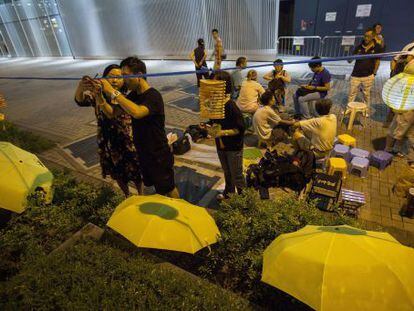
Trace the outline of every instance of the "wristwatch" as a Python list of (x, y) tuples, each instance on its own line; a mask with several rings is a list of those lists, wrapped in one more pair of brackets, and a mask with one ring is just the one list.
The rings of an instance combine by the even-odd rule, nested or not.
[(111, 100), (114, 101), (120, 94), (121, 96), (121, 92), (120, 92), (116, 90), (111, 94)]

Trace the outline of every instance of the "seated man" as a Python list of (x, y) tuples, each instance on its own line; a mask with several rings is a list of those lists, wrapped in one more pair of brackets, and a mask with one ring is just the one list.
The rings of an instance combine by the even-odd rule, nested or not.
[(296, 128), (293, 138), (297, 148), (301, 150), (312, 150), (317, 158), (324, 158), (332, 150), (335, 138), (337, 134), (337, 119), (334, 114), (330, 114), (330, 110), (332, 106), (332, 101), (328, 99), (321, 99), (316, 102), (316, 111), (320, 116), (320, 117), (307, 120), (303, 120), (295, 123), (294, 127)]
[(295, 124), (295, 121), (282, 120), (272, 107), (275, 103), (275, 98), (273, 92), (268, 90), (264, 93), (263, 93), (260, 99), (262, 106), (255, 113), (253, 117), (253, 127), (255, 132), (259, 137), (263, 141), (271, 143), (272, 145), (276, 143), (280, 134), (281, 129), (276, 127), (281, 125), (288, 126)]
[(247, 66), (247, 58), (245, 57), (239, 57), (236, 61), (236, 65), (237, 69), (236, 69), (231, 73), (233, 88), (232, 98), (236, 99), (238, 98), (241, 87), (243, 81), (242, 70), (246, 68)]
[(247, 72), (247, 80), (242, 82), (239, 96), (237, 100), (237, 105), (242, 113), (254, 114), (257, 109), (258, 109), (259, 105), (259, 99), (261, 95), (265, 92), (264, 88), (257, 82), (257, 73), (254, 69)]
[[(301, 118), (308, 119), (318, 116), (315, 110), (313, 104), (310, 108), (308, 103), (326, 97), (327, 93), (330, 89), (331, 76), (328, 70), (322, 66), (322, 62), (312, 62), (314, 63), (309, 63), (309, 67), (314, 74), (311, 80), (308, 85), (301, 85), (300, 87), (293, 96), (294, 107), (296, 115)], [(316, 60), (320, 59), (320, 57), (316, 56), (311, 59)]]

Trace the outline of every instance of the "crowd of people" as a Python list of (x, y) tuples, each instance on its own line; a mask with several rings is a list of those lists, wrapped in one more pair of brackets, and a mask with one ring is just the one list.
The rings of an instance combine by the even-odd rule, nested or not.
[[(241, 193), (246, 186), (243, 170), (243, 159), (244, 137), (247, 130), (253, 131), (266, 146), (271, 147), (280, 141), (282, 133), (291, 140), (296, 150), (304, 150), (312, 152), (317, 160), (326, 157), (332, 149), (337, 132), (337, 117), (331, 113), (332, 101), (328, 96), (332, 86), (330, 71), (323, 66), (320, 56), (314, 56), (308, 66), (313, 75), (308, 83), (299, 85), (293, 96), (294, 113), (288, 114), (286, 110), (286, 100), (287, 86), (292, 80), (281, 59), (274, 60), (274, 68), (263, 76), (263, 80), (267, 81), (267, 86), (262, 86), (258, 81), (258, 72), (250, 69), (243, 78), (243, 71), (247, 66), (247, 57), (240, 57), (235, 61), (236, 69), (230, 73), (221, 69), (222, 60), (226, 58), (221, 38), (217, 29), (213, 29), (212, 36), (214, 43), (214, 71), (206, 69), (208, 56), (203, 38), (197, 39), (197, 46), (188, 57), (194, 62), (198, 87), (201, 79), (212, 79), (225, 81), (226, 85), (225, 95), (226, 99), (224, 119), (214, 120), (200, 124), (200, 128), (207, 129), (210, 136), (215, 139), (218, 156), (225, 176), (225, 190), (217, 198), (224, 199), (233, 193)], [(128, 57), (122, 61), (120, 65), (109, 65), (102, 75), (108, 79), (94, 79), (86, 76), (80, 81), (74, 98), (79, 106), (93, 107), (98, 123), (98, 149), (103, 176), (112, 176), (127, 197), (129, 193), (128, 183), (132, 182), (136, 185), (138, 192), (142, 194), (143, 185), (154, 186), (157, 193), (178, 198), (178, 193), (174, 180), (174, 158), (166, 138), (164, 104), (161, 94), (149, 84), (145, 77), (134, 77), (122, 79), (121, 75), (138, 75), (147, 73), (145, 63), (136, 57)], [(348, 101), (352, 103), (361, 89), (364, 103), (369, 107), (371, 89), (379, 64), (379, 58), (356, 59), (351, 76)], [(400, 155), (401, 143), (408, 137), (412, 147), (414, 143), (413, 112), (391, 113), (392, 120), (386, 146), (387, 151)], [(378, 23), (373, 29), (369, 29), (365, 32), (363, 41), (355, 47), (354, 54), (359, 55), (377, 54), (385, 50), (384, 38), (381, 33), (383, 27)], [(397, 56), (391, 63), (392, 75), (402, 72), (409, 62), (413, 63), (414, 51), (411, 55)], [(414, 43), (404, 48), (407, 52), (414, 50)]]

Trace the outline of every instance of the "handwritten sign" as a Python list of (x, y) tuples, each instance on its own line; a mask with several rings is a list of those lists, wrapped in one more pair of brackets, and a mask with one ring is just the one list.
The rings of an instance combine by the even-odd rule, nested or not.
[(355, 43), (355, 36), (343, 36), (342, 39), (341, 45), (344, 46), (353, 46)]
[(304, 44), (304, 37), (294, 37), (293, 40), (293, 45), (296, 46), (303, 46)]
[(362, 5), (357, 5), (356, 16), (357, 17), (369, 17), (371, 14), (372, 4), (360, 4)]

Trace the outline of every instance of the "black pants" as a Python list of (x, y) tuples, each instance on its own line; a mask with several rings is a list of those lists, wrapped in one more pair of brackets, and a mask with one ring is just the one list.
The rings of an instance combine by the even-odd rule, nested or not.
[[(204, 73), (196, 73), (197, 81), (197, 86), (200, 87), (200, 80), (201, 80), (203, 76), (205, 80), (206, 79), (209, 79), (209, 72), (207, 71)], [(201, 68), (195, 67), (196, 70), (201, 70)], [(206, 66), (202, 65), (206, 68), (207, 68), (207, 64), (204, 65)]]
[(222, 168), (224, 172), (225, 182), (225, 187), (224, 194), (227, 195), (231, 193), (235, 193), (236, 188), (240, 195), (240, 191), (246, 186), (244, 177), (243, 172), (243, 150), (239, 151), (224, 151), (218, 150), (218, 156), (221, 163)]

